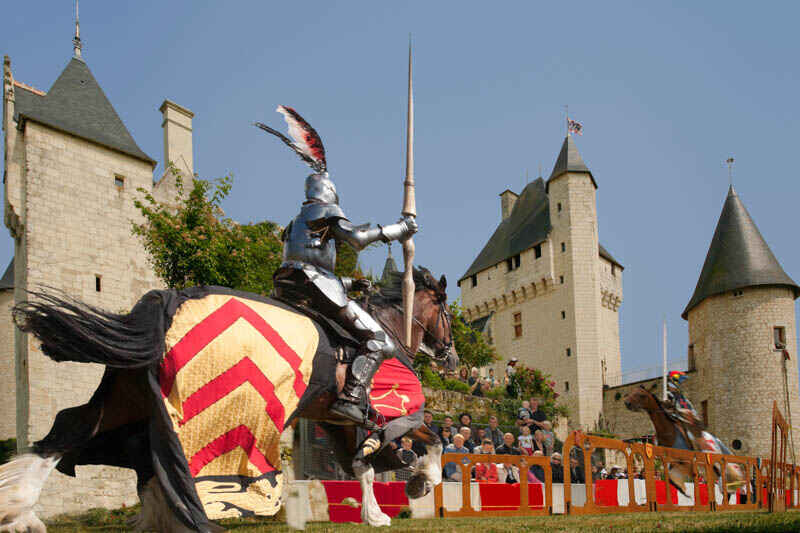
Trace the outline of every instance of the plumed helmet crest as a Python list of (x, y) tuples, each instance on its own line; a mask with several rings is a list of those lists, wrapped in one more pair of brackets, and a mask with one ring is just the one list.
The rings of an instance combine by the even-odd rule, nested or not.
[(289, 127), (288, 133), (291, 139), (274, 129), (258, 121), (254, 125), (276, 136), (291, 148), (317, 173), (324, 173), (327, 169), (324, 146), (319, 135), (310, 124), (306, 121), (292, 108), (281, 105), (275, 110), (283, 115)]

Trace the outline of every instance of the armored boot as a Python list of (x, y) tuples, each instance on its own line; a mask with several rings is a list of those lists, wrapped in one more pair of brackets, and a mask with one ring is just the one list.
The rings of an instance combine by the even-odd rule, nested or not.
[(331, 412), (366, 427), (374, 425), (368, 420), (369, 406), (369, 397), (368, 393), (374, 376), (383, 361), (394, 356), (395, 346), (391, 339), (376, 321), (355, 302), (349, 301), (340, 313), (341, 323), (346, 324), (347, 329), (363, 340), (365, 352), (357, 357), (348, 369), (346, 380), (343, 389), (338, 398), (330, 408)]
[(369, 401), (368, 392), (374, 375), (384, 359), (379, 352), (371, 352), (366, 354), (358, 356), (349, 367), (346, 380), (343, 389), (336, 402), (330, 407), (330, 412), (350, 420), (360, 425), (369, 425), (368, 421)]

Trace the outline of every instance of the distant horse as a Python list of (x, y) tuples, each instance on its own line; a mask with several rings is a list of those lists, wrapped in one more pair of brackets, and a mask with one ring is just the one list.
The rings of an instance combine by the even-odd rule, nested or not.
[(341, 361), (359, 345), (321, 317), (313, 320), (290, 305), (268, 298), (218, 287), (150, 291), (126, 314), (113, 314), (55, 294), (35, 293), (33, 300), (14, 307), (16, 325), (40, 339), (43, 353), (54, 360), (99, 363), (107, 367), (100, 385), (87, 404), (60, 411), (48, 435), (27, 452), (0, 467), (0, 531), (46, 530), (32, 509), (52, 468), (74, 477), (75, 465), (102, 464), (135, 469), (142, 508), (136, 528), (166, 532), (214, 531), (220, 528), (210, 520), (227, 517), (275, 514), (280, 509), (282, 485), (280, 434), (302, 417), (320, 421), (328, 434), (341, 468), (361, 481), (363, 521), (373, 526), (390, 525), (390, 518), (379, 509), (373, 490), (374, 473), (407, 467), (392, 449), (391, 442), (404, 434), (423, 442), (427, 448), (405, 490), (411, 499), (421, 497), (441, 481), (441, 441), (421, 422), (424, 398), (411, 362), (418, 351), (425, 351), (454, 369), (459, 359), (453, 347), (444, 276), (438, 281), (425, 269), (415, 269), (414, 317), (411, 346), (404, 345), (399, 276), (364, 304), (400, 347), (396, 358), (385, 361), (373, 380), (373, 408), (389, 422), (371, 434), (327, 412), (343, 384), (346, 367)]
[[(690, 437), (686, 427), (671, 418), (660, 400), (643, 386), (639, 386), (626, 396), (624, 400), (625, 405), (629, 410), (636, 411), (643, 410), (649, 415), (655, 429), (658, 445), (667, 447), (687, 450), (711, 452), (726, 455), (732, 455), (731, 451), (718, 439), (709, 433), (704, 431), (694, 439)], [(692, 479), (692, 470), (690, 465), (686, 463), (670, 464), (668, 476), (671, 483), (685, 495), (684, 484)], [(747, 477), (740, 465), (728, 463), (726, 470), (726, 492), (732, 493), (747, 483)], [(710, 444), (706, 447), (699, 447), (696, 443), (696, 438), (706, 438)], [(714, 468), (718, 477), (722, 474), (719, 468), (716, 464)]]

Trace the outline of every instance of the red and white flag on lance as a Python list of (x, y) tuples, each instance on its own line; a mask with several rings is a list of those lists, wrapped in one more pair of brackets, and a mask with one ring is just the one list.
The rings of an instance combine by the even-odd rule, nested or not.
[(582, 135), (583, 128), (582, 124), (576, 121), (571, 119), (568, 116), (567, 120), (568, 124), (568, 132), (571, 133)]

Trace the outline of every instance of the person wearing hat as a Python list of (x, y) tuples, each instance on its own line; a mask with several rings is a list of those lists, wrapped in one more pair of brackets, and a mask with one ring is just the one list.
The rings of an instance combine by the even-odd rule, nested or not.
[(509, 361), (507, 365), (505, 370), (504, 383), (506, 387), (506, 392), (509, 397), (516, 397), (517, 395), (514, 384), (512, 380), (518, 360), (516, 357), (512, 357)]

